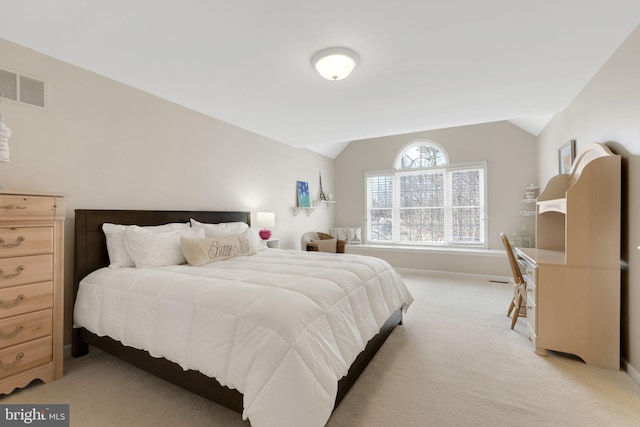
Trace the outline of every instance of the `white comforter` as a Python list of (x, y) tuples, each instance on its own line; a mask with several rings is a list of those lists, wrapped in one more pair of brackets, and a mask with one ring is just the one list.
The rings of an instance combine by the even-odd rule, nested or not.
[(101, 336), (107, 335), (129, 346), (148, 351), (152, 356), (165, 358), (179, 364), (184, 370), (193, 369), (215, 378), (221, 383), (244, 394), (243, 418), (250, 420), (253, 426), (323, 426), (330, 417), (337, 393), (337, 381), (347, 374), (348, 368), (394, 310), (410, 305), (413, 298), (396, 271), (382, 259), (361, 256), (267, 249), (255, 255), (234, 258), (200, 267), (184, 265), (149, 269), (122, 268), (118, 269), (103, 268), (92, 273), (81, 282), (74, 311), (74, 324)]

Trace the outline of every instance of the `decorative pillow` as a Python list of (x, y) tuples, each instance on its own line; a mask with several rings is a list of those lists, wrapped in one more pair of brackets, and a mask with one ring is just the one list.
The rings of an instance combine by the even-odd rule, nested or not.
[(184, 264), (186, 261), (183, 255), (181, 247), (180, 237), (184, 236), (193, 237), (204, 237), (204, 231), (187, 228), (155, 233), (141, 227), (135, 226), (129, 226), (125, 232), (125, 246), (134, 263), (137, 268), (153, 267)]
[[(127, 229), (133, 226), (109, 223), (104, 223), (102, 228), (106, 238), (106, 242), (110, 263), (109, 267), (113, 268), (128, 267), (136, 266), (125, 246), (125, 233)], [(189, 228), (189, 223), (170, 223), (157, 226), (149, 226), (141, 227), (147, 230), (156, 233)]]
[(215, 237), (229, 235), (236, 235), (241, 234), (248, 230), (250, 230), (248, 237), (255, 251), (260, 251), (265, 249), (266, 245), (262, 243), (262, 239), (260, 238), (255, 230), (249, 228), (248, 224), (241, 222), (233, 222), (212, 224), (208, 223), (201, 223), (191, 218), (191, 226), (195, 229), (203, 228), (206, 237)]
[(362, 243), (361, 232), (361, 227), (356, 227), (352, 228), (349, 228), (349, 230), (352, 230), (352, 234), (349, 235), (353, 236), (348, 240), (350, 244), (358, 243)]
[(344, 240), (347, 244), (362, 243), (361, 234), (361, 227), (341, 227), (339, 228), (334, 228), (333, 232), (333, 236), (334, 236), (339, 240)]
[(257, 253), (249, 240), (250, 230), (248, 230), (243, 233), (236, 235), (222, 235), (215, 237), (194, 238), (185, 236), (180, 237), (183, 254), (189, 264), (193, 266), (199, 266), (213, 262), (243, 255), (251, 255)]
[(337, 238), (333, 238), (331, 239), (311, 240), (311, 243), (315, 243), (318, 247), (318, 251), (321, 252), (325, 252), (336, 253), (337, 243)]
[(347, 233), (347, 229), (345, 228), (335, 228), (333, 231), (333, 236), (337, 238), (338, 240), (342, 240), (347, 241), (348, 239)]

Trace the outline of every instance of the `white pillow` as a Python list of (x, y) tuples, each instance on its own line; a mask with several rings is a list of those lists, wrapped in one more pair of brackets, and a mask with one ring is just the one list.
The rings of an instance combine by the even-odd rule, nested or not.
[(136, 226), (129, 226), (125, 232), (125, 246), (134, 263), (137, 268), (153, 267), (184, 264), (187, 261), (183, 255), (180, 241), (180, 237), (184, 236), (193, 237), (204, 237), (204, 230), (182, 229), (173, 230), (158, 233)]
[(259, 237), (258, 233), (255, 229), (251, 228), (250, 227), (247, 231), (248, 237), (250, 241), (251, 244), (256, 252), (262, 251), (263, 250), (267, 248), (265, 241)]
[(205, 237), (213, 237), (223, 235), (234, 235), (241, 234), (249, 228), (248, 224), (241, 222), (233, 222), (213, 224), (207, 223), (201, 223), (193, 219), (190, 219), (191, 225), (194, 229), (200, 228), (204, 229)]
[(262, 240), (254, 229), (249, 228), (248, 224), (241, 222), (233, 222), (212, 224), (208, 223), (201, 223), (191, 218), (191, 226), (195, 229), (203, 228), (206, 237), (215, 237), (227, 235), (238, 235), (243, 233), (248, 230), (250, 230), (248, 237), (255, 251), (260, 251), (266, 248), (266, 245), (262, 243)]
[(357, 243), (362, 243), (361, 232), (361, 227), (355, 227), (353, 228), (348, 228), (348, 233), (351, 237), (350, 236), (349, 242), (350, 244)]
[(184, 256), (189, 264), (193, 266), (199, 266), (213, 262), (226, 259), (237, 256), (255, 254), (256, 252), (249, 239), (250, 229), (243, 233), (235, 235), (222, 235), (215, 237), (195, 238), (183, 236), (180, 239)]
[(347, 229), (345, 228), (335, 228), (333, 231), (332, 235), (338, 239), (338, 240), (342, 240), (347, 241), (348, 239), (347, 233)]
[[(109, 267), (114, 268), (127, 267), (131, 267), (135, 265), (133, 260), (125, 247), (125, 232), (127, 228), (132, 226), (109, 223), (104, 223), (102, 228), (106, 238), (106, 242), (110, 263)], [(141, 228), (154, 232), (163, 232), (173, 230), (189, 228), (189, 223), (171, 223), (157, 226), (146, 226)]]
[(347, 244), (358, 243), (362, 243), (361, 234), (361, 227), (343, 227), (341, 228), (334, 228), (332, 235), (336, 237), (339, 240), (344, 240)]

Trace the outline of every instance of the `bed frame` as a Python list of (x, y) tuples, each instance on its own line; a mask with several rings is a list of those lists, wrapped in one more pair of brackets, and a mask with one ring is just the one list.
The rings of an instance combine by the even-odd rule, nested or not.
[[(250, 212), (212, 211), (154, 211), (132, 210), (91, 210), (77, 209), (75, 213), (74, 293), (74, 302), (80, 280), (94, 270), (107, 266), (109, 261), (102, 224), (106, 222), (119, 224), (148, 226), (177, 222), (188, 222), (192, 218), (203, 223), (244, 222), (250, 225)], [(242, 394), (236, 390), (221, 385), (217, 380), (193, 370), (185, 371), (178, 365), (163, 358), (155, 358), (145, 351), (128, 347), (108, 337), (99, 337), (82, 328), (74, 328), (72, 340), (72, 357), (79, 357), (87, 354), (91, 345), (115, 356), (167, 381), (240, 413), (243, 411)], [(394, 328), (402, 322), (402, 311), (399, 307), (385, 323), (378, 334), (372, 338), (351, 366), (347, 375), (338, 381), (338, 391), (334, 408), (339, 404)]]

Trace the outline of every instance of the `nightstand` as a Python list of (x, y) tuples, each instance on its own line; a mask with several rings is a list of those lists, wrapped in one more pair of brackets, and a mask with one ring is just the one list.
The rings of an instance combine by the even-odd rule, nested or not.
[(265, 242), (267, 247), (270, 248), (279, 248), (279, 240), (277, 239), (270, 239)]

